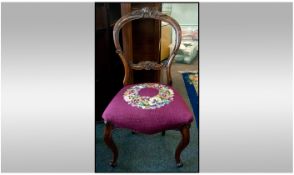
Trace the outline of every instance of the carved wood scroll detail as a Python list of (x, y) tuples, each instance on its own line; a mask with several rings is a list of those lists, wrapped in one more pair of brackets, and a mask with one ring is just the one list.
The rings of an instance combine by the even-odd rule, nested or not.
[(148, 7), (146, 7), (142, 8), (142, 9), (131, 12), (131, 15), (137, 16), (137, 15), (141, 17), (139, 18), (159, 18), (159, 16), (163, 16), (165, 15), (156, 10)]
[(159, 64), (155, 62), (151, 61), (142, 61), (136, 64), (130, 63), (130, 67), (135, 70), (159, 70), (164, 66), (163, 64)]
[[(148, 7), (144, 7), (146, 8), (139, 9), (121, 17), (116, 23), (113, 30), (113, 35), (114, 43), (116, 50), (116, 52), (120, 57), (123, 63), (125, 71), (125, 76), (123, 81), (124, 85), (128, 84), (129, 82), (130, 75), (129, 73), (130, 69), (139, 70), (159, 70), (165, 67), (166, 69), (167, 78), (167, 82), (170, 86), (172, 84), (171, 71), (171, 65), (176, 54), (180, 46), (181, 40), (182, 38), (181, 33), (181, 29), (179, 25), (176, 20), (171, 17), (156, 10)], [(162, 21), (166, 22), (171, 25), (174, 29), (176, 34), (175, 43), (175, 45), (168, 59), (166, 64), (160, 64), (155, 62), (149, 61), (142, 61), (136, 64), (128, 62), (129, 58), (126, 58), (126, 56), (119, 42), (119, 32), (121, 29), (125, 24), (134, 20), (140, 19), (141, 18), (151, 18)]]

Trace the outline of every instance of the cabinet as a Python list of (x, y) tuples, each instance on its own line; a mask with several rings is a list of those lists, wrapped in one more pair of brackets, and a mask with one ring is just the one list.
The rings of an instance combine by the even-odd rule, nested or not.
[(113, 42), (112, 32), (114, 24), (121, 16), (120, 11), (120, 3), (95, 3), (95, 111), (96, 121), (102, 121), (102, 113), (116, 93), (123, 87), (122, 81), (124, 74), (123, 66), (118, 55), (116, 54)]
[[(118, 55), (116, 54), (114, 46), (112, 33), (115, 22), (123, 15), (135, 10), (145, 7), (152, 7), (161, 10), (161, 3), (95, 3), (95, 111), (96, 121), (102, 121), (102, 113), (116, 93), (123, 87), (122, 81), (124, 76), (124, 71), (122, 63)], [(149, 60), (160, 62), (160, 47), (161, 23), (158, 21), (150, 19), (145, 19), (143, 20), (133, 21), (122, 29), (121, 40), (122, 46), (129, 58), (131, 58), (135, 63), (140, 61)], [(147, 72), (145, 71), (136, 71), (132, 73), (133, 83), (146, 82), (155, 82), (160, 80), (160, 71)]]
[[(129, 24), (123, 30), (123, 45), (127, 46), (126, 53), (131, 60), (135, 63), (146, 60), (155, 61), (159, 63), (160, 61), (160, 46), (161, 26), (161, 22), (157, 20), (149, 19), (143, 19), (141, 20), (137, 20), (133, 21)], [(159, 82), (160, 78), (160, 71), (147, 71), (141, 70), (139, 71), (134, 71), (132, 75), (133, 75), (133, 83), (148, 82)], [(122, 15), (129, 13), (134, 10), (140, 9), (144, 7), (150, 7), (161, 11), (161, 3), (121, 3), (121, 11)]]

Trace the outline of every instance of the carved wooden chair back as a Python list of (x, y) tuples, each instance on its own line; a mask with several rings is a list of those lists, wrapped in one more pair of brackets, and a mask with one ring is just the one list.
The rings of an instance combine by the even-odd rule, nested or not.
[[(171, 85), (172, 83), (171, 70), (171, 66), (174, 58), (180, 46), (181, 40), (181, 30), (180, 26), (176, 20), (171, 17), (156, 10), (146, 7), (139, 10), (134, 11), (128, 14), (121, 17), (116, 23), (113, 30), (113, 37), (116, 50), (122, 61), (124, 66), (125, 74), (123, 82), (124, 86), (125, 85), (129, 84), (130, 72), (131, 69), (136, 70), (158, 70), (165, 69), (166, 71), (167, 84)], [(175, 45), (168, 59), (166, 64), (154, 62), (155, 61), (142, 61), (136, 64), (132, 63), (130, 60), (130, 58), (126, 58), (126, 56), (120, 45), (119, 40), (119, 35), (120, 31), (125, 24), (134, 20), (141, 19), (143, 18), (150, 18), (166, 22), (170, 25), (172, 26), (175, 31)]]

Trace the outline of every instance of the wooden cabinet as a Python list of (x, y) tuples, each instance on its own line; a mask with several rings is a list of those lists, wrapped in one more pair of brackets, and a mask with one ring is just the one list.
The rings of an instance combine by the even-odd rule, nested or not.
[(118, 55), (116, 54), (113, 42), (113, 38), (112, 34), (114, 23), (121, 17), (120, 8), (120, 3), (96, 3), (95, 6), (95, 69), (95, 111), (96, 121), (101, 121), (103, 112), (111, 100), (115, 95), (123, 86), (122, 82), (124, 74), (123, 66)]
[[(142, 20), (136, 20), (132, 22), (123, 29), (123, 46), (127, 47), (126, 51), (129, 58), (131, 58), (134, 63), (141, 61), (148, 60), (153, 61), (160, 62), (160, 46), (161, 26), (161, 22), (157, 20), (149, 19), (144, 19)], [(132, 75), (133, 75), (133, 83), (148, 82), (159, 82), (160, 78), (160, 71), (147, 71), (141, 70), (139, 71), (134, 71)], [(138, 10), (144, 7), (150, 7), (161, 11), (161, 3), (122, 3), (121, 6), (122, 15), (126, 14), (134, 10)]]
[[(95, 3), (95, 82), (95, 111), (96, 121), (102, 121), (101, 115), (111, 100), (115, 95), (123, 86), (122, 82), (124, 75), (123, 65), (118, 55), (116, 54), (114, 46), (112, 33), (114, 24), (121, 16), (134, 10), (143, 8), (144, 7), (152, 7), (161, 10), (161, 3)], [(121, 41), (122, 46), (126, 53), (135, 63), (144, 60), (151, 60), (160, 62), (160, 46), (161, 22), (150, 19), (140, 20), (134, 21), (123, 28)], [(160, 79), (158, 71), (149, 72), (143, 71), (135, 71), (132, 75), (132, 79), (134, 83), (143, 82), (152, 82), (161, 80)]]

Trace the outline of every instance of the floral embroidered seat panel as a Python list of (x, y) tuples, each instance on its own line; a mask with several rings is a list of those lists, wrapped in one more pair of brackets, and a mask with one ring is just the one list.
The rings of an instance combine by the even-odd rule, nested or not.
[(141, 84), (135, 85), (127, 89), (124, 93), (124, 100), (130, 105), (134, 107), (138, 107), (144, 109), (154, 109), (162, 107), (168, 104), (172, 101), (173, 101), (174, 91), (170, 88), (167, 86), (161, 84), (153, 83), (143, 83), (145, 84)]

